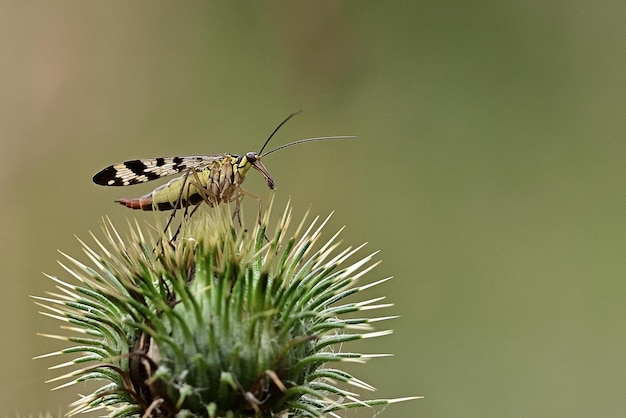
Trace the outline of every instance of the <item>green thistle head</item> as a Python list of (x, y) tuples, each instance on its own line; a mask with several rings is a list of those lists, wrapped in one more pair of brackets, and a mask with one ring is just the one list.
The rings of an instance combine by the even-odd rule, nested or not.
[(369, 385), (332, 366), (341, 361), (360, 361), (374, 356), (341, 351), (341, 344), (353, 340), (388, 335), (390, 331), (371, 332), (371, 324), (391, 317), (361, 318), (357, 312), (387, 307), (378, 298), (357, 302), (345, 302), (345, 298), (388, 279), (357, 287), (357, 280), (374, 267), (371, 254), (351, 261), (362, 247), (340, 249), (336, 234), (323, 244), (318, 243), (325, 221), (314, 220), (307, 226), (305, 219), (290, 235), (291, 208), (287, 206), (274, 231), (268, 231), (269, 209), (261, 223), (250, 232), (234, 222), (227, 209), (219, 208), (203, 211), (184, 223), (179, 237), (174, 241), (162, 234), (146, 234), (138, 225), (132, 226), (129, 238), (122, 238), (110, 222), (105, 220), (103, 241), (95, 238), (95, 250), (83, 243), (91, 267), (65, 255), (69, 263), (61, 265), (79, 284), (73, 285), (54, 277), (59, 292), (37, 300), (49, 310), (45, 314), (67, 323), (73, 336), (46, 335), (73, 343), (70, 348), (43, 356), (70, 354), (75, 358), (56, 367), (81, 366), (55, 380), (68, 380), (62, 387), (85, 381), (104, 381), (103, 386), (74, 403), (72, 414), (104, 409), (109, 417), (145, 416), (152, 417), (311, 417), (336, 416), (336, 411), (354, 407), (378, 405), (411, 398), (361, 401), (347, 387), (374, 389)]

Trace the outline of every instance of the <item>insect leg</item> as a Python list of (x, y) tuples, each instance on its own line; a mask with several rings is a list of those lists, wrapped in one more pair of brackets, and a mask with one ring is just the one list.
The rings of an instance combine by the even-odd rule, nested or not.
[[(199, 195), (201, 195), (203, 200), (212, 208), (217, 199), (203, 186), (197, 171), (190, 169), (193, 179), (189, 180), (189, 185), (187, 188), (187, 201), (190, 201), (191, 186), (194, 186)], [(184, 210), (183, 217), (185, 219), (190, 219), (200, 206), (201, 205), (197, 205), (191, 210), (189, 205), (186, 205)], [(181, 223), (178, 227), (170, 242), (173, 242), (179, 235), (182, 225), (182, 220)], [(179, 197), (177, 206), (182, 206), (182, 193), (184, 185)]]
[[(171, 213), (168, 221), (164, 229), (164, 233), (168, 229), (172, 222), (175, 217), (177, 210), (182, 204), (183, 193), (185, 189), (189, 175), (192, 170), (191, 168), (186, 170), (183, 180), (183, 183), (178, 196), (177, 200)], [(179, 233), (177, 229), (176, 235)], [(178, 229), (180, 229), (180, 225), (179, 227)], [(189, 195), (189, 188), (188, 193)]]
[[(189, 219), (193, 216), (196, 211), (200, 206), (196, 205), (190, 212), (188, 211), (189, 207), (185, 207), (185, 212), (183, 216), (184, 218)], [(177, 238), (182, 226), (182, 222), (178, 227), (175, 233), (172, 237), (170, 242), (173, 242)]]
[(216, 196), (208, 190), (209, 185), (212, 180), (209, 178), (206, 185), (203, 185), (199, 177), (198, 173), (194, 170), (193, 175), (195, 182), (191, 183), (196, 187), (196, 190), (201, 197), (210, 207), (213, 207), (219, 203), (218, 195)]
[(262, 217), (262, 201), (261, 197), (241, 188), (237, 192), (235, 212), (233, 214), (233, 218), (237, 216), (241, 227), (240, 210), (240, 205), (244, 197), (247, 196), (257, 200), (259, 206), (258, 207), (257, 222), (260, 226), (262, 220), (261, 215)]
[[(186, 172), (184, 181), (174, 211), (179, 207), (182, 207), (183, 201), (183, 192), (185, 188), (185, 183), (189, 182), (187, 188), (187, 194), (186, 201), (189, 202), (190, 200), (191, 188), (192, 184), (200, 194), (203, 194), (205, 189), (201, 184), (197, 171), (191, 168)], [(183, 212), (183, 219), (190, 219), (195, 212), (199, 206), (195, 206), (191, 211), (189, 205), (186, 205)], [(181, 230), (183, 221), (181, 219), (181, 222), (178, 226), (176, 231), (169, 242), (173, 242), (178, 236)], [(189, 173), (193, 174), (192, 175), (193, 179), (189, 180), (188, 181)], [(206, 201), (211, 204), (209, 200)], [(204, 194), (203, 197), (204, 200)]]

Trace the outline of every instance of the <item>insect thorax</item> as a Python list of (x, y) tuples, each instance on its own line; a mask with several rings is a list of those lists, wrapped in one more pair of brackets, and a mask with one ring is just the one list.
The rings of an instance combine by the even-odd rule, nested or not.
[(225, 154), (222, 158), (211, 163), (209, 167), (205, 168), (206, 182), (202, 181), (203, 186), (205, 187), (210, 197), (214, 199), (216, 203), (225, 202), (229, 202), (235, 199), (242, 183), (251, 166), (245, 155), (243, 156)]

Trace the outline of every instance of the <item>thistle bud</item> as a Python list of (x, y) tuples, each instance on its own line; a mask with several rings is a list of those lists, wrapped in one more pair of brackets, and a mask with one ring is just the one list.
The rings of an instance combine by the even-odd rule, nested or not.
[(337, 367), (338, 363), (379, 356), (343, 351), (345, 342), (387, 335), (390, 331), (372, 331), (372, 323), (392, 318), (359, 315), (389, 306), (379, 297), (350, 303), (343, 299), (388, 280), (384, 279), (360, 286), (360, 279), (376, 265), (372, 254), (359, 256), (363, 246), (342, 249), (336, 233), (321, 244), (321, 234), (327, 220), (302, 221), (291, 233), (292, 210), (288, 205), (272, 231), (269, 227), (270, 209), (251, 231), (234, 222), (226, 207), (206, 208), (184, 222), (175, 240), (163, 233), (148, 233), (135, 223), (127, 238), (123, 238), (109, 220), (104, 220), (104, 240), (92, 235), (95, 246), (82, 245), (89, 260), (88, 264), (66, 255), (62, 265), (72, 280), (51, 277), (59, 291), (37, 299), (47, 310), (44, 314), (64, 322), (71, 335), (46, 335), (70, 343), (69, 348), (40, 357), (55, 355), (74, 356), (56, 367), (73, 367), (71, 371), (54, 380), (65, 381), (62, 387), (89, 380), (103, 383), (96, 391), (75, 401), (71, 414), (104, 410), (109, 417), (306, 417), (337, 416), (336, 411), (355, 407), (379, 405), (413, 398), (359, 400), (350, 385), (360, 391), (374, 388)]

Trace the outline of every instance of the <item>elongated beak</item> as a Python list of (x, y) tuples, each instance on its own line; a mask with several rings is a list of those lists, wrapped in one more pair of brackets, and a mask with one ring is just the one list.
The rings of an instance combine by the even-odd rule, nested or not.
[(253, 167), (262, 173), (262, 174), (265, 178), (268, 186), (271, 190), (275, 189), (275, 183), (266, 168), (260, 160), (261, 159), (256, 159), (252, 164)]

